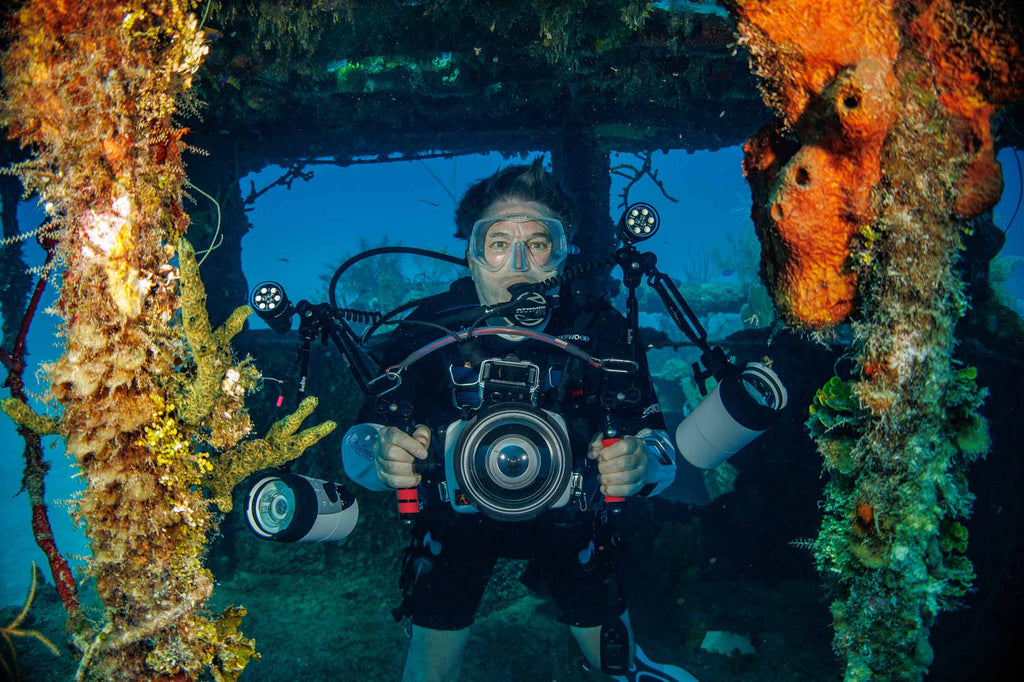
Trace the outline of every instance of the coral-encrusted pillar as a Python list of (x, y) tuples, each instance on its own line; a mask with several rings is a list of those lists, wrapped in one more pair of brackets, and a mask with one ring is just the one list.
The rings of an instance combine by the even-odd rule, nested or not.
[(744, 167), (755, 199), (753, 214), (763, 246), (762, 273), (785, 319), (794, 326), (820, 332), (852, 317), (856, 366), (853, 376), (833, 378), (816, 396), (808, 422), (830, 476), (825, 491), (825, 515), (814, 553), (831, 593), (836, 652), (844, 658), (846, 680), (920, 679), (932, 661), (928, 633), (940, 610), (954, 606), (974, 581), (964, 524), (973, 499), (966, 486), (965, 465), (988, 450), (987, 425), (976, 412), (984, 395), (974, 383), (976, 372), (955, 362), (953, 327), (968, 305), (954, 269), (967, 219), (991, 207), (1001, 192), (1001, 173), (994, 154), (988, 119), (997, 106), (1020, 97), (1024, 65), (1005, 4), (915, 0), (865, 3), (854, 0), (739, 0), (737, 10), (741, 39), (748, 47), (766, 99), (780, 119), (746, 143)]
[(85, 523), (93, 554), (88, 570), (105, 608), (100, 632), (75, 632), (83, 656), (80, 679), (193, 679), (210, 667), (222, 679), (236, 678), (253, 648), (235, 632), (239, 612), (231, 610), (214, 623), (200, 613), (214, 583), (201, 561), (212, 516), (197, 484), (209, 463), (174, 415), (175, 377), (188, 368), (189, 350), (180, 329), (177, 271), (170, 262), (187, 221), (181, 205), (183, 131), (171, 123), (177, 99), (186, 91), (207, 50), (186, 0), (58, 2), (26, 2), (10, 28), (13, 40), (2, 64), (4, 96), (2, 115), (9, 134), (35, 155), (15, 168), (28, 190), (38, 192), (51, 222), (50, 236), (58, 240), (56, 268), (62, 268), (59, 303), (66, 352), (48, 369), (53, 394), (64, 408), (60, 428), (87, 484), (76, 514)]

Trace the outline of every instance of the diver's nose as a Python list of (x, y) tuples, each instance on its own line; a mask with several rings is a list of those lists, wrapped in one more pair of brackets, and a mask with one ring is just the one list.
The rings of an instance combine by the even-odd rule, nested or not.
[(514, 271), (528, 271), (530, 268), (528, 255), (526, 247), (522, 242), (518, 241), (513, 243), (513, 248), (510, 263), (510, 269)]

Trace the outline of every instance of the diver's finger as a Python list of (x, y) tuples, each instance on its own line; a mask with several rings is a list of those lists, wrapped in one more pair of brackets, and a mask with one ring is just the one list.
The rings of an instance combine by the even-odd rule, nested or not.
[(411, 455), (421, 459), (427, 457), (427, 449), (423, 442), (399, 429), (392, 429), (388, 434), (390, 442), (394, 447), (400, 448)]
[(413, 432), (412, 437), (423, 445), (424, 448), (428, 448), (431, 440), (431, 431), (429, 427), (423, 424), (418, 424)]
[(378, 430), (377, 437), (374, 444), (374, 448), (375, 456), (380, 456), (392, 444), (393, 434), (397, 429), (392, 426), (383, 426)]
[(639, 471), (634, 470), (604, 474), (600, 475), (601, 491), (606, 495), (624, 497), (635, 494), (642, 487), (644, 480)]
[(382, 452), (378, 460), (401, 463), (405, 463), (411, 466), (411, 463), (415, 461), (414, 455), (404, 448), (397, 445), (388, 445)]
[(611, 460), (629, 455), (633, 455), (639, 453), (641, 449), (639, 439), (634, 436), (627, 436), (619, 440), (600, 450), (598, 456), (602, 462)]
[(407, 488), (414, 488), (419, 484), (420, 476), (397, 476), (385, 473), (377, 469), (377, 475), (382, 484), (390, 488), (396, 489)]
[(633, 454), (626, 454), (615, 458), (607, 459), (601, 458), (598, 463), (598, 471), (602, 474), (610, 474), (619, 472), (639, 470), (641, 463), (640, 458)]
[(643, 486), (639, 483), (623, 484), (601, 485), (601, 493), (607, 497), (629, 497), (635, 495)]
[(413, 459), (410, 455), (407, 460), (402, 460), (386, 459), (378, 461), (378, 470), (393, 476), (415, 476)]

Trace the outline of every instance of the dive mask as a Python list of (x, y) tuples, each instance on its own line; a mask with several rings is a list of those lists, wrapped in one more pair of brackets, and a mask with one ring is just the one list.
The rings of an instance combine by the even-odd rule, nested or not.
[(479, 220), (474, 223), (468, 246), (469, 257), (487, 271), (496, 272), (506, 267), (514, 271), (537, 269), (543, 271), (555, 271), (572, 251), (567, 242), (562, 223), (558, 219), (532, 214), (504, 214)]

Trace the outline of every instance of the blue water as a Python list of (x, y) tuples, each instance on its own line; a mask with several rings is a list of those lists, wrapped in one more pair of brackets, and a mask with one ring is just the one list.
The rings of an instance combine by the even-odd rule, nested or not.
[[(341, 260), (358, 252), (361, 238), (374, 247), (387, 237), (389, 243), (462, 253), (463, 245), (452, 237), (454, 204), (449, 192), (458, 197), (474, 181), (513, 161), (494, 154), (414, 162), (401, 162), (318, 168), (311, 182), (296, 182), (290, 191), (278, 186), (258, 199), (249, 217), (254, 227), (243, 240), (242, 263), (249, 285), (268, 278), (281, 282), (293, 300), (326, 301), (324, 278)], [(740, 172), (741, 149), (733, 148), (713, 152), (655, 154), (654, 164), (666, 189), (679, 203), (668, 201), (651, 181), (645, 180), (632, 187), (630, 201), (647, 201), (661, 210), (662, 231), (642, 248), (658, 253), (660, 268), (673, 277), (702, 270), (709, 279), (737, 283), (749, 277), (745, 264), (730, 260), (731, 245), (753, 234), (749, 216), (750, 194)], [(22, 603), (29, 581), (31, 561), (45, 568), (45, 558), (35, 545), (30, 529), (28, 496), (15, 494), (20, 487), (22, 442), (9, 419), (0, 416), (0, 512), (5, 530), (0, 548), (0, 604)], [(58, 547), (67, 555), (85, 555), (87, 548), (83, 533), (74, 531), (67, 512), (54, 502), (69, 497), (76, 488), (60, 439), (47, 438), (46, 458), (53, 466), (47, 481), (47, 495)], [(40, 364), (58, 356), (54, 315), (38, 314), (27, 343), (30, 353), (26, 381), (30, 392), (41, 396), (45, 389), (35, 376)], [(996, 225), (1005, 229), (1020, 193), (1016, 164), (1009, 149), (1000, 153), (1007, 187), (994, 215)], [(1024, 215), (1018, 215), (1009, 232), (1003, 255), (1024, 260)], [(1024, 265), (1011, 267), (1005, 287), (1018, 311), (1024, 298)], [(259, 189), (281, 176), (281, 169), (269, 168), (242, 180), (243, 193), (248, 192), (250, 179)], [(29, 203), (20, 209), (21, 230), (33, 229), (40, 221), (39, 211)], [(42, 262), (42, 250), (30, 240), (24, 247), (30, 266)], [(625, 181), (616, 177), (612, 191), (612, 218), (618, 218), (619, 194)], [(613, 155), (612, 164), (640, 164), (632, 155)], [(51, 305), (55, 293), (49, 288), (42, 307)]]
[[(292, 189), (275, 188), (258, 200), (249, 218), (255, 228), (243, 240), (242, 264), (250, 286), (269, 278), (282, 284), (292, 300), (326, 301), (323, 276), (329, 277), (339, 262), (358, 252), (361, 237), (372, 247), (387, 239), (389, 244), (427, 248), (462, 255), (465, 242), (453, 238), (455, 204), (448, 192), (459, 198), (473, 182), (505, 166), (523, 161), (492, 154), (423, 161), (317, 168), (312, 182), (294, 184)], [(682, 254), (728, 250), (725, 234), (741, 235), (752, 228), (749, 217), (750, 195), (739, 168), (743, 152), (738, 147), (716, 152), (656, 154), (659, 177), (677, 203), (670, 202), (648, 178), (631, 188), (629, 202), (647, 201), (662, 213), (662, 231), (642, 248), (659, 254), (659, 267), (675, 276), (691, 260)], [(242, 181), (247, 190), (251, 179), (259, 189), (283, 175), (283, 170), (273, 166)], [(612, 191), (612, 217), (617, 220), (621, 212), (619, 195), (626, 181), (615, 176)], [(612, 164), (641, 165), (631, 154), (612, 156)], [(725, 274), (726, 267), (712, 270), (712, 278), (735, 279), (738, 273)], [(422, 267), (411, 255), (404, 267)]]

